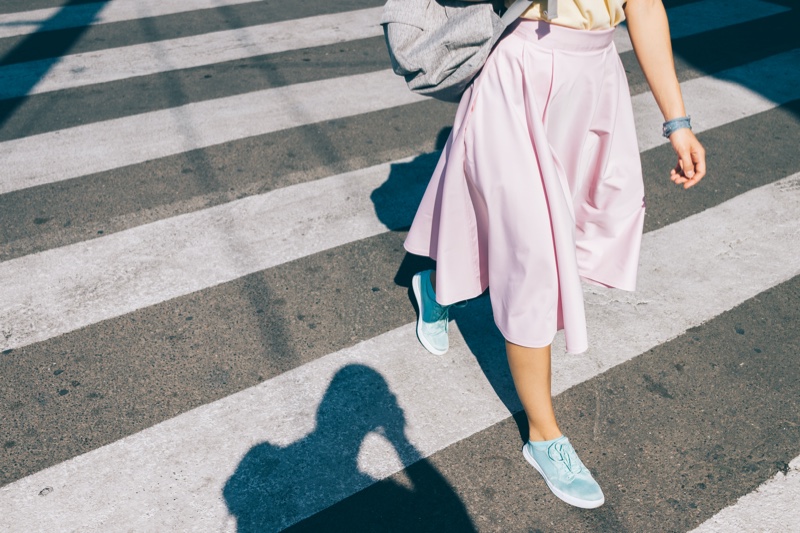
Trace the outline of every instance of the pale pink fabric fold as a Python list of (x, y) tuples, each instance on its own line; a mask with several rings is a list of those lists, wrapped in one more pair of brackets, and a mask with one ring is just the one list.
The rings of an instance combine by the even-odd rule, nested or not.
[(644, 192), (631, 103), (624, 70), (612, 40), (613, 30), (589, 32), (564, 28), (537, 21), (519, 20), (499, 43), (476, 81), (462, 98), (452, 131), (404, 244), (408, 252), (429, 256), (437, 261), (437, 301), (448, 304), (478, 296), (489, 286), (495, 322), (507, 340), (524, 346), (537, 347), (549, 345), (558, 329), (564, 328), (568, 353), (581, 353), (588, 345), (581, 280), (627, 290), (634, 290), (644, 216)]

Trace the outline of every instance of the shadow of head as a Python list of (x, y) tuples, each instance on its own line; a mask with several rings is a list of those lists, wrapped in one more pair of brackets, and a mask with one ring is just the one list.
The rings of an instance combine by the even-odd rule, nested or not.
[[(281, 529), (334, 503), (354, 492), (372, 484), (376, 480), (359, 469), (359, 453), (367, 435), (374, 434), (392, 447), (401, 465), (409, 465), (421, 457), (405, 436), (405, 416), (394, 394), (381, 374), (366, 365), (352, 364), (341, 368), (333, 377), (317, 409), (315, 429), (303, 438), (284, 447), (265, 442), (250, 448), (223, 489), (223, 497), (232, 516), (236, 517), (239, 531), (269, 531)], [(299, 395), (298, 403), (309, 400)]]
[(396, 397), (381, 374), (366, 365), (352, 364), (342, 368), (334, 375), (317, 411), (317, 424), (315, 433), (329, 442), (338, 442), (344, 445), (359, 444), (368, 433), (377, 432), (393, 437), (403, 434), (405, 426), (405, 416), (397, 401)]

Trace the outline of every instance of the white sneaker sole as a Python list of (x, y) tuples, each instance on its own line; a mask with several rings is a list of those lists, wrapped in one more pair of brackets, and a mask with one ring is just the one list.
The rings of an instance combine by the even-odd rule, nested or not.
[(545, 481), (548, 487), (556, 497), (569, 504), (580, 508), (589, 509), (593, 509), (599, 507), (604, 504), (605, 499), (591, 501), (589, 500), (585, 500), (571, 496), (558, 489), (557, 487), (553, 486), (545, 475), (543, 471), (529, 451), (527, 445), (523, 445), (523, 454), (526, 460), (538, 471)]
[(412, 278), (412, 289), (416, 299), (419, 312), (417, 321), (416, 332), (418, 339), (425, 349), (435, 355), (444, 355), (448, 349), (440, 350), (433, 347), (421, 333), (423, 315), (422, 311), (421, 276), (418, 272)]

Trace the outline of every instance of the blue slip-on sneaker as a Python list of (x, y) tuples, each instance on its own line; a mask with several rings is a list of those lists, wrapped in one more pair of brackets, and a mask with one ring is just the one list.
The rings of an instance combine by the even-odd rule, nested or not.
[(412, 287), (419, 311), (416, 330), (419, 341), (428, 351), (436, 355), (442, 355), (446, 353), (449, 347), (448, 328), (448, 312), (449, 306), (444, 306), (437, 303), (430, 279), (431, 269), (414, 275), (412, 279)]
[(523, 454), (525, 458), (543, 477), (549, 488), (558, 498), (576, 507), (590, 509), (600, 507), (604, 502), (604, 496), (600, 487), (578, 457), (574, 449), (564, 435), (554, 440), (539, 442), (530, 441), (523, 446)]

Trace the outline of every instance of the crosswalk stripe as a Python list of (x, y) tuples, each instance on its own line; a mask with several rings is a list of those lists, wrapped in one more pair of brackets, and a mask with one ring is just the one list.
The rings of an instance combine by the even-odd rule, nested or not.
[[(97, 86), (91, 85), (35, 95), (21, 100), (0, 101), (0, 142), (60, 129), (217, 98), (280, 86), (379, 70), (389, 66), (381, 36), (318, 47), (285, 52), (114, 81)], [(683, 80), (700, 75), (707, 68), (709, 74), (796, 47), (787, 42), (781, 51), (770, 45), (772, 37), (768, 29), (783, 33), (792, 17), (779, 15), (765, 18), (751, 26), (753, 37), (747, 46), (731, 31), (718, 32), (713, 43), (704, 44), (703, 37), (682, 42), (677, 50), (689, 45), (709, 48), (694, 61), (677, 61), (678, 75)], [(131, 35), (131, 41), (120, 37), (116, 41), (106, 34), (88, 34), (75, 45), (74, 52), (93, 52), (107, 40), (107, 48), (151, 41), (156, 34), (166, 37), (182, 26), (171, 17), (144, 22), (119, 33), (128, 34), (136, 27), (139, 31), (152, 24), (157, 25), (144, 35)], [(630, 72), (631, 90), (636, 94), (647, 91), (646, 84), (632, 54), (623, 54), (623, 61)], [(252, 4), (247, 6), (252, 25), (273, 22), (266, 14), (277, 8)], [(223, 15), (216, 12), (214, 16), (198, 15), (186, 21), (195, 31), (199, 20), (208, 20), (208, 31), (221, 30), (221, 21), (211, 22)], [(31, 44), (3, 59), (0, 63), (17, 63), (13, 56), (33, 54), (42, 47)], [(709, 50), (730, 51), (725, 66), (719, 63), (719, 55)], [(296, 16), (313, 14), (306, 5)], [(239, 25), (249, 17), (236, 17)]]
[(722, 510), (690, 533), (721, 533), (755, 531), (762, 533), (782, 533), (790, 531), (800, 525), (800, 466), (800, 457), (796, 457), (789, 463), (787, 472), (779, 472), (771, 479), (763, 484), (756, 490), (742, 497), (733, 505)]
[[(368, 194), (384, 181), (390, 170), (389, 163), (316, 181), (299, 184), (131, 229), (101, 238), (0, 263), (0, 279), (6, 280), (0, 291), (0, 321), (3, 325), (5, 340), (0, 340), (4, 349), (22, 346), (168, 299), (202, 289), (332, 247), (388, 231), (376, 217)], [(58, 292), (43, 308), (36, 293), (45, 287)], [(26, 271), (25, 281), (15, 280)], [(69, 266), (63, 262), (63, 257), (70, 257)]]
[[(388, 180), (370, 196), (380, 220), (394, 231), (355, 241), (145, 308), (6, 353), (3, 362), (7, 385), (0, 394), (0, 404), (14, 406), (17, 398), (32, 410), (10, 410), (6, 442), (17, 442), (12, 451), (13, 463), (0, 470), (0, 486), (134, 433), (203, 404), (237, 392), (323, 356), (388, 331), (415, 319), (406, 291), (412, 272), (430, 267), (431, 262), (402, 253), (403, 225), (415, 208), (438, 156), (434, 151), (393, 167)], [(717, 205), (744, 192), (800, 171), (800, 157), (794, 144), (800, 100), (790, 104), (702, 134), (702, 138), (712, 155), (712, 172), (701, 187), (688, 192), (667, 185), (664, 171), (674, 162), (669, 145), (642, 154), (648, 200), (646, 231), (652, 231)], [(429, 127), (418, 134), (429, 139), (448, 119), (431, 113), (432, 129), (425, 117), (432, 101), (414, 107), (418, 112), (398, 124)], [(91, 186), (74, 183), (75, 189), (90, 189), (103, 203), (109, 187), (94, 181)], [(771, 161), (755, 174), (741, 161), (757, 161), (760, 156)], [(471, 332), (472, 306), (454, 316)], [(767, 143), (730, 142), (743, 132)], [(34, 200), (52, 205), (43, 191), (28, 191)], [(78, 195), (75, 203), (66, 197), (67, 212), (82, 209)], [(355, 129), (360, 122), (328, 130), (335, 133)], [(76, 419), (93, 431), (71, 430)], [(130, 183), (132, 194), (151, 186)], [(156, 177), (164, 172), (152, 165), (146, 171)], [(724, 156), (733, 144), (737, 147), (736, 157)], [(784, 283), (769, 293), (789, 291)], [(43, 379), (54, 387), (39, 390)], [(145, 223), (110, 229), (112, 233)], [(211, 151), (209, 165), (218, 166)], [(289, 144), (304, 142), (301, 134)], [(490, 352), (475, 352), (479, 360)], [(490, 320), (489, 316), (478, 313), (479, 320)], [(85, 203), (95, 204), (93, 195)], [(57, 190), (53, 200), (61, 201)], [(173, 188), (168, 180), (163, 188)]]
[[(389, 70), (299, 84), (218, 99), (57, 131), (0, 143), (0, 158), (7, 170), (0, 180), (0, 194), (29, 187), (69, 179), (240, 139), (314, 123), (422, 101), (424, 99), (408, 91), (402, 81)], [(48, 150), (42, 154), (41, 146), (47, 146)]]
[(100, 7), (95, 4), (70, 5), (63, 7), (41, 9), (30, 11), (0, 14), (0, 38), (31, 34), (38, 31), (47, 31), (141, 19), (207, 9), (219, 8), (262, 1), (264, 0), (174, 0), (169, 1), (159, 0), (113, 0)]
[[(371, 195), (376, 215), (393, 231), (358, 240), (108, 320), (4, 354), (4, 371), (8, 383), (0, 396), (17, 397), (35, 409), (28, 415), (12, 409), (6, 439), (17, 443), (13, 453), (15, 463), (0, 471), (0, 486), (106, 444), (195, 407), (249, 387), (316, 358), (393, 329), (413, 319), (415, 310), (408, 304), (407, 288), (412, 271), (426, 269), (431, 262), (402, 253), (403, 225), (415, 208), (439, 154), (424, 146), (406, 152), (426, 151), (411, 162), (392, 167), (388, 180)], [(701, 137), (712, 155), (711, 173), (702, 186), (688, 192), (667, 185), (665, 172), (674, 162), (671, 147), (663, 146), (642, 154), (648, 203), (645, 231), (653, 231), (747, 191), (800, 171), (800, 160), (795, 141), (800, 100), (705, 133)], [(66, 195), (58, 187), (30, 190), (1, 197), (0, 214), (5, 232), (36, 228), (28, 217), (55, 215), (55, 230), (86, 205), (103, 208), (111, 189), (117, 202), (128, 202), (129, 195), (148, 194), (181, 186), (181, 179), (161, 181), (164, 166), (129, 169), (121, 181), (116, 171), (103, 175), (109, 181), (71, 182)], [(117, 227), (104, 211), (88, 211), (90, 230), (58, 245), (41, 242), (29, 254), (78, 242), (102, 229), (108, 234), (213, 205), (198, 203), (185, 209)], [(430, 101), (413, 106), (414, 113), (395, 125), (424, 127), (409, 142), (433, 137), (449, 119), (430, 110), (439, 106)], [(51, 364), (63, 365), (58, 388), (41, 391), (49, 407), (37, 409), (39, 398), (32, 397), (43, 368)], [(82, 419), (100, 404), (103, 408), (90, 435), (66, 430), (58, 421)], [(346, 149), (347, 136), (331, 151), (345, 159), (359, 154), (366, 142)], [(322, 130), (334, 134), (361, 129), (359, 121)], [(190, 361), (190, 365), (181, 365), (180, 379), (164, 381), (175, 361)], [(758, 161), (759, 156), (771, 162), (755, 174), (741, 161)], [(34, 204), (35, 214), (12, 217), (16, 205)], [(219, 168), (218, 155), (226, 150), (203, 152), (211, 168)], [(731, 142), (744, 132), (764, 143)], [(323, 168), (292, 183), (326, 177)], [(301, 134), (289, 137), (289, 146), (314, 138)], [(266, 189), (273, 188), (267, 162), (263, 167)], [(217, 354), (238, 353), (235, 364)], [(39, 427), (37, 440), (29, 439), (29, 429)], [(66, 216), (50, 211), (58, 201)], [(246, 196), (233, 190), (224, 201)], [(83, 360), (84, 350), (92, 350), (97, 357)], [(737, 147), (736, 157), (725, 156), (732, 145)], [(147, 346), (130, 358), (132, 346)], [(258, 155), (251, 170), (258, 180)], [(281, 159), (280, 152), (272, 150), (270, 160)], [(66, 397), (56, 396), (59, 389), (70, 389)], [(262, 149), (255, 143), (241, 153)], [(85, 227), (85, 221), (72, 219), (74, 225)], [(132, 404), (142, 407), (132, 413), (127, 407)]]
[[(795, 300), (800, 291), (800, 276), (796, 276), (647, 351), (555, 396), (555, 407), (561, 429), (565, 431), (605, 491), (606, 503), (600, 509), (584, 514), (556, 499), (519, 454), (526, 427), (522, 413), (502, 420), (337, 503), (288, 529), (292, 532), (341, 531), (406, 531), (424, 523), (428, 531), (448, 530), (448, 523), (468, 522), (457, 531), (549, 531), (555, 523), (560, 531), (688, 531), (779, 473), (787, 471), (787, 463), (800, 452), (800, 366), (796, 365), (796, 324), (800, 316)], [(265, 443), (251, 448), (226, 486), (225, 497), (240, 529), (256, 526), (270, 514), (264, 502), (266, 467), (276, 459), (304, 466), (315, 442), (325, 442), (333, 426), (323, 424), (306, 438), (284, 450)], [(402, 415), (382, 410), (381, 393), (363, 395), (362, 380), (349, 379), (350, 387), (341, 387), (342, 377), (351, 378), (352, 368), (329, 387), (328, 395), (342, 396), (340, 403), (356, 403), (365, 419), (380, 420), (390, 436), (405, 424)], [(488, 316), (469, 308), (451, 313), (471, 348)], [(480, 346), (472, 351), (492, 383), (501, 381), (488, 370), (502, 370), (503, 346), (500, 338), (491, 346)], [(341, 429), (360, 436), (348, 438), (347, 443), (375, 438), (357, 424)], [(353, 445), (330, 457), (355, 456), (360, 449)], [(391, 444), (403, 455), (403, 440), (394, 437)], [(307, 486), (302, 478), (286, 489)], [(553, 365), (560, 366), (562, 354), (554, 354)], [(757, 528), (730, 529), (726, 531), (762, 531)], [(330, 411), (321, 405), (321, 420)], [(785, 526), (794, 525), (789, 513)], [(460, 423), (460, 415), (450, 422)]]
[[(800, 70), (796, 67), (800, 62), (800, 48), (785, 53), (718, 73), (711, 77), (701, 77), (682, 83), (681, 90), (689, 108), (694, 131), (699, 132), (723, 125), (740, 118), (767, 110), (800, 97)], [(651, 92), (634, 96), (634, 111), (636, 115), (636, 126), (640, 149), (646, 150), (669, 142), (661, 136), (659, 126), (663, 120)]]
[[(0, 99), (41, 93), (101, 83), (268, 54), (378, 36), (383, 32), (378, 24), (382, 7), (333, 14), (329, 14), (169, 40), (64, 56), (55, 64), (49, 59), (16, 64), (0, 67)], [(765, 3), (759, 0), (744, 0), (734, 8), (719, 8), (720, 0), (704, 1), (668, 10), (674, 23), (673, 37), (688, 36), (712, 29), (737, 24), (756, 17), (762, 17), (786, 11), (784, 7)], [(615, 37), (619, 52), (631, 50), (630, 42), (625, 29), (621, 29)], [(713, 17), (711, 27), (698, 24), (697, 13), (703, 14), (719, 11), (720, 16)]]
[[(672, 39), (687, 37), (716, 29), (734, 25), (789, 11), (787, 7), (765, 2), (761, 0), (743, 0), (733, 3), (723, 0), (705, 0), (667, 9), (667, 14), (669, 19), (670, 33)], [(615, 33), (614, 39), (618, 52), (622, 53), (626, 51), (633, 50), (626, 26), (622, 24)], [(702, 24), (697, 23), (702, 20)]]
[[(454, 327), (451, 351), (443, 358), (431, 358), (417, 344), (412, 323), (377, 337), (324, 357), (244, 391), (206, 405), (111, 444), (0, 488), (0, 512), (25, 530), (48, 529), (93, 531), (119, 524), (138, 530), (166, 525), (181, 530), (203, 524), (225, 524), (228, 516), (220, 491), (244, 454), (255, 444), (265, 441), (284, 448), (314, 430), (317, 409), (333, 374), (347, 365), (359, 364), (375, 370), (387, 381), (405, 413), (407, 438), (424, 457), (508, 417), (507, 404), (515, 408), (512, 383), (491, 386), (472, 354), (476, 346), (468, 346)], [(553, 374), (554, 395), (594, 377), (800, 273), (800, 173), (743, 194), (722, 204), (644, 236), (639, 288), (635, 294), (590, 287), (587, 292), (587, 312), (593, 339), (591, 350), (584, 355), (560, 355)], [(369, 480), (350, 468), (335, 487), (283, 503), (284, 516), (276, 515), (276, 527), (291, 524), (370, 484)], [(359, 469), (377, 479), (390, 475), (408, 464), (377, 436), (359, 456)], [(487, 320), (483, 331), (472, 334), (500, 350), (500, 340)], [(341, 416), (339, 424), (353, 424), (346, 406), (332, 406)], [(479, 299), (471, 312), (488, 311), (486, 299)], [(120, 493), (127, 495), (124, 507), (116, 505)], [(136, 466), (120, 476), (120, 465)], [(275, 479), (276, 487), (288, 482), (284, 479)], [(38, 495), (49, 486), (47, 498)], [(318, 468), (336, 468), (328, 463)]]
[[(285, 448), (314, 432), (318, 409), (336, 371), (359, 363), (385, 377), (407, 415), (407, 437), (425, 457), (508, 417), (508, 409), (519, 409), (512, 383), (506, 378), (499, 384), (486, 376), (505, 369), (478, 367), (474, 342), (467, 346), (456, 326), (451, 334), (453, 347), (445, 360), (433, 360), (418, 347), (411, 323), (355, 346), (333, 353), (267, 381), (0, 488), (0, 529), (42, 530), (105, 531), (109, 528), (236, 531), (236, 524), (225, 505), (222, 488), (246, 452), (264, 441)], [(0, 263), (0, 350), (19, 347), (297, 258), (387, 231), (374, 215), (367, 193), (383, 183), (392, 165), (408, 159), (336, 176), (142, 226), (110, 236)], [(586, 355), (560, 357), (553, 370), (554, 394), (594, 377), (800, 273), (800, 174), (796, 174), (644, 236), (639, 292), (631, 295), (587, 286), (586, 297), (593, 347)], [(287, 104), (332, 88), (336, 91), (358, 89), (364, 82), (356, 76), (245, 95), (217, 100), (81, 127), (0, 143), (0, 164), (13, 163), (11, 179), (0, 177), (0, 194), (60, 181), (294, 127), (420, 101), (367, 104), (358, 112), (358, 95), (344, 102), (340, 92), (286, 110)], [(798, 99), (800, 50), (793, 51), (681, 85), (697, 132), (706, 131)], [(341, 475), (336, 488), (322, 482), (319, 492), (287, 499), (269, 523), (277, 529), (299, 521), (413, 462), (418, 456), (400, 452), (379, 432), (369, 434), (360, 446), (358, 468), (309, 463)], [(701, 532), (744, 530), (784, 531), (787, 524), (800, 523), (796, 502), (800, 496), (800, 456), (781, 473), (698, 527)], [(101, 83), (107, 72), (113, 81), (147, 74), (109, 70), (123, 62), (122, 51), (140, 46), (142, 65), (171, 62), (162, 72), (179, 69), (187, 57), (210, 64), (228, 60), (223, 46), (200, 60), (197, 53), (148, 55), (147, 51), (180, 39), (63, 57), (67, 62), (99, 56), (108, 63), (69, 63), (89, 74), (52, 70), (30, 95)], [(785, 7), (759, 0), (743, 0), (734, 6), (719, 0), (704, 0), (668, 10), (674, 39), (787, 11)], [(113, 0), (92, 25), (259, 1), (255, 0), (189, 0), (179, 6), (143, 0), (135, 14), (133, 0)], [(641, 151), (665, 144), (657, 130), (662, 118), (649, 93), (634, 97)], [(23, 96), (38, 76), (19, 77), (29, 66), (39, 73), (50, 69), (46, 62), (0, 68), (0, 99), (6, 86)], [(368, 100), (395, 82), (389, 101), (406, 88), (385, 71), (363, 76), (373, 82)], [(21, 36), (37, 30), (14, 15), (0, 15), (0, 39), (7, 27)], [(487, 318), (479, 335), (487, 350), (502, 350), (501, 339)], [(40, 169), (57, 168), (59, 175), (22, 175), (16, 171), (42, 158)], [(63, 9), (57, 23), (79, 26), (80, 4)], [(126, 148), (105, 139), (119, 136), (129, 144), (133, 133), (136, 156), (118, 157)], [(334, 406), (341, 428), (352, 423), (353, 414), (345, 404)], [(471, 312), (490, 317), (486, 298), (471, 303)], [(305, 48), (292, 21), (289, 49)], [(625, 30), (614, 35), (620, 52), (631, 49)], [(149, 134), (167, 146), (162, 152), (143, 132), (152, 125), (162, 129)], [(248, 48), (238, 39), (253, 28), (247, 28), (228, 44), (232, 48)], [(313, 472), (295, 471), (297, 479), (318, 479)], [(274, 489), (292, 484), (282, 477), (271, 481)], [(401, 205), (397, 211), (409, 218), (414, 206)], [(253, 41), (246, 58), (275, 52), (257, 52)], [(272, 97), (280, 101), (252, 118)], [(41, 154), (42, 146), (56, 146), (56, 155)], [(52, 307), (53, 311), (40, 322), (35, 314)], [(112, 166), (94, 163), (105, 158), (111, 153)], [(58, 8), (24, 13), (56, 14)], [(334, 43), (355, 39), (360, 29)], [(30, 150), (14, 160), (18, 146)], [(19, 81), (3, 82), (6, 72)], [(225, 112), (245, 107), (247, 113)], [(68, 150), (84, 150), (74, 158)], [(555, 351), (564, 351), (559, 337)], [(134, 256), (123, 264), (117, 257)]]
[(64, 56), (54, 63), (50, 58), (0, 67), (0, 99), (36, 94), (154, 74), (299, 49), (326, 45), (382, 35), (382, 29), (379, 24), (381, 8), (370, 8), (361, 10), (310, 17), (200, 35)]
[[(0, 181), (0, 194), (96, 173), (201, 148), (289, 128), (417, 102), (423, 99), (408, 91), (401, 79), (387, 70), (372, 73), (312, 82), (189, 104), (184, 106), (50, 132), (0, 143), (0, 158), (6, 170)], [(800, 50), (793, 50), (719, 73), (714, 77), (699, 78), (685, 82), (681, 86), (689, 102), (695, 97), (710, 107), (692, 109), (695, 131), (700, 131), (760, 112), (800, 97), (800, 71), (792, 67), (800, 60)], [(666, 142), (660, 135), (659, 125), (662, 119), (649, 92), (633, 97), (641, 150), (645, 150)], [(735, 97), (735, 101), (728, 103), (719, 96)]]
[[(22, 346), (211, 286), (332, 247), (387, 231), (387, 227), (378, 219), (368, 195), (387, 178), (392, 164), (386, 164), (296, 185), (203, 210), (151, 223), (87, 242), (79, 243), (0, 263), (0, 278), (8, 280), (0, 289), (0, 320), (5, 332), (0, 344), (2, 350)], [(299, 87), (284, 96), (291, 102), (301, 101), (306, 107), (298, 111), (278, 98), (270, 99), (272, 118), (253, 103), (220, 106), (219, 113), (241, 134), (249, 126), (232, 119), (233, 109), (254, 128), (263, 128), (263, 121), (285, 126), (296, 116), (329, 111), (335, 104), (337, 112), (362, 113), (379, 100), (375, 95), (387, 97), (392, 87), (403, 99), (415, 98), (388, 72), (362, 76), (357, 83), (346, 77), (337, 81), (356, 88), (345, 92), (352, 102), (320, 103), (319, 81)], [(699, 85), (698, 98), (711, 94), (716, 85), (739, 94), (734, 111), (710, 101), (709, 105), (718, 115), (701, 112), (695, 130), (701, 132), (708, 125), (716, 126), (777, 105), (754, 93), (742, 92), (727, 82), (699, 79), (684, 83), (684, 93), (694, 95), (693, 85)], [(108, 124), (104, 136), (92, 129), (93, 138), (73, 134), (61, 136), (76, 149), (80, 146), (96, 156), (81, 163), (103, 165), (110, 156), (102, 147), (102, 139), (115, 143), (120, 157), (133, 157), (132, 164), (145, 151), (132, 140), (137, 137), (132, 130)], [(654, 103), (648, 93), (634, 99), (642, 149), (663, 143), (664, 139), (652, 132)], [(189, 132), (196, 135), (194, 148), (219, 142), (219, 128), (199, 111), (194, 117), (184, 120), (182, 124), (198, 122)], [(765, 84), (775, 83), (774, 73), (797, 51), (748, 66), (725, 77), (736, 79), (762, 72), (766, 77)], [(168, 146), (155, 124), (142, 119), (137, 125), (140, 138), (151, 143), (147, 149), (173, 151), (189, 150), (189, 146)], [(54, 155), (68, 156), (69, 152), (51, 147), (51, 175), (67, 172), (68, 164)], [(18, 147), (5, 152), (18, 161), (18, 175), (35, 160), (32, 153), (22, 156)], [(786, 84), (792, 88), (770, 95), (777, 99), (787, 97), (787, 93), (800, 90), (800, 84)], [(402, 216), (407, 219), (415, 208), (409, 205)], [(3, 151), (19, 142), (10, 141), (0, 146)], [(155, 249), (171, 253), (154, 254)]]
[[(208, 9), (215, 9), (249, 3), (259, 2), (264, 0), (189, 0), (165, 2), (161, 0), (112, 0), (99, 10), (91, 4), (86, 4), (5, 14), (0, 14), (0, 38), (29, 34), (44, 29), (53, 30), (126, 21)], [(741, 0), (733, 4), (719, 0), (705, 0), (668, 9), (672, 38), (679, 38), (787, 11), (786, 7), (757, 0)], [(86, 12), (92, 13), (90, 23), (86, 19)], [(698, 25), (696, 20), (704, 20), (704, 25)], [(624, 30), (619, 33), (625, 37)], [(630, 49), (629, 42), (626, 49)]]

